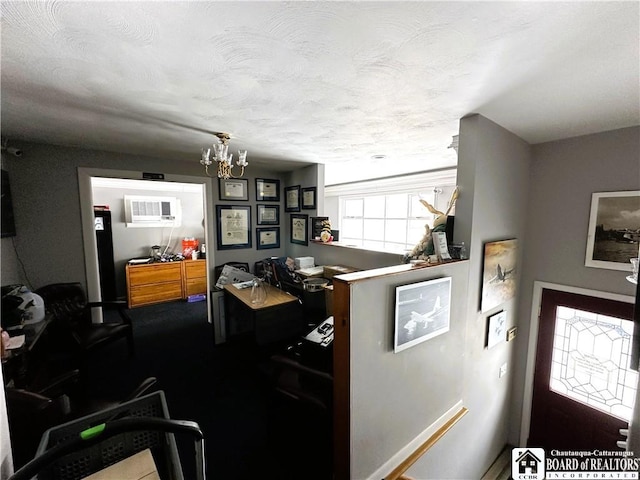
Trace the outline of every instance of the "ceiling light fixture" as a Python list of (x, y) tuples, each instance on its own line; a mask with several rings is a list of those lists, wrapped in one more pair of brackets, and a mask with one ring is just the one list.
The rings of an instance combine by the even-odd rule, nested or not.
[[(228, 145), (230, 138), (230, 134), (219, 132), (213, 134), (218, 138), (218, 142), (213, 144), (211, 147), (202, 148), (202, 151), (200, 163), (205, 166), (205, 171), (208, 176), (212, 176), (209, 172), (209, 166), (216, 162), (218, 163), (217, 170), (217, 177), (225, 179), (242, 177), (244, 173), (244, 168), (249, 165), (246, 160), (247, 150), (238, 150), (238, 159), (235, 166), (232, 162), (233, 154), (228, 154)], [(241, 169), (239, 175), (233, 175), (233, 167), (238, 165)], [(213, 150), (213, 156), (211, 156), (211, 150)]]

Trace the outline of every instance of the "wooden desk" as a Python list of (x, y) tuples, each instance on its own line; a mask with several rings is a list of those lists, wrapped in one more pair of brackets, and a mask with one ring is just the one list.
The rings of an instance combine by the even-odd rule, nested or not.
[(298, 298), (265, 283), (267, 294), (266, 302), (258, 306), (251, 303), (251, 288), (239, 289), (231, 285), (224, 285), (225, 297), (225, 308), (226, 330), (228, 336), (248, 334), (253, 336), (255, 341), (259, 346), (283, 340), (292, 339), (300, 335), (306, 326), (302, 313), (302, 309)]

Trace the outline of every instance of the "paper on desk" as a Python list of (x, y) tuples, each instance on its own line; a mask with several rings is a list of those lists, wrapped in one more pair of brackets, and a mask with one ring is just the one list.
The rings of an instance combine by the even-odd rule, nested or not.
[(23, 346), (25, 342), (25, 335), (23, 334), (24, 335), (19, 335), (11, 337), (5, 346), (6, 349), (10, 350), (19, 348)]

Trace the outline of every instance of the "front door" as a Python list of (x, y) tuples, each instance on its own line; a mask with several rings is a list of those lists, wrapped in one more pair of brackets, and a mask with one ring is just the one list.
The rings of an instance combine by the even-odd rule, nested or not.
[(617, 450), (616, 442), (623, 439), (618, 430), (627, 427), (631, 417), (637, 384), (637, 372), (628, 369), (633, 333), (633, 304), (612, 300), (553, 290), (544, 289), (542, 294), (530, 432), (528, 446), (564, 450)]

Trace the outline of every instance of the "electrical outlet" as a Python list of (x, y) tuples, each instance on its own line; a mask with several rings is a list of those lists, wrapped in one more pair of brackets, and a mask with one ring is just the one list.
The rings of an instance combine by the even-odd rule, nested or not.
[(500, 378), (507, 374), (507, 363), (504, 363), (500, 368), (499, 376)]
[(507, 333), (507, 341), (511, 341), (516, 337), (517, 331), (517, 327), (515, 326), (511, 328), (510, 328)]

